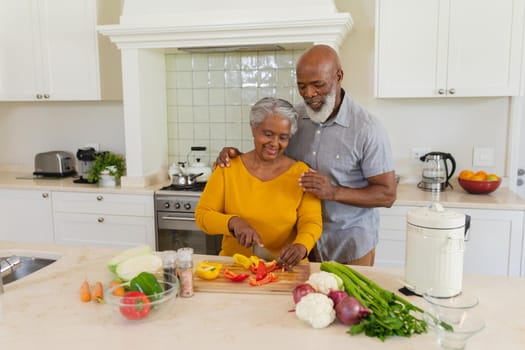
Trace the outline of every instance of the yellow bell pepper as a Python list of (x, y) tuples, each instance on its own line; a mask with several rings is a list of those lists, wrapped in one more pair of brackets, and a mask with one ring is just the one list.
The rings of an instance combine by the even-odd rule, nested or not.
[(213, 263), (205, 261), (202, 261), (197, 264), (196, 272), (197, 276), (203, 279), (208, 280), (212, 280), (218, 277), (221, 269), (223, 265), (220, 263)]
[(251, 264), (252, 264), (252, 260), (246, 256), (242, 254), (237, 253), (232, 256), (232, 257), (235, 263), (242, 266), (246, 269), (249, 269)]

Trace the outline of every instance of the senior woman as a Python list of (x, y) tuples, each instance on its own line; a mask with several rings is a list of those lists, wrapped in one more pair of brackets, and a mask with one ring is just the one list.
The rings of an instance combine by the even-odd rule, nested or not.
[(302, 190), (298, 182), (302, 173), (308, 171), (308, 166), (303, 162), (294, 160), (284, 155), (289, 140), (297, 129), (297, 113), (293, 106), (285, 100), (268, 97), (260, 100), (251, 108), (250, 123), (255, 148), (231, 160), (231, 167), (217, 167), (210, 176), (195, 211), (196, 224), (207, 234), (223, 234), (221, 255), (231, 256), (236, 253), (252, 255), (252, 245), (264, 246), (284, 266), (294, 266), (306, 257), (321, 235), (322, 223), (320, 200), (315, 196)]

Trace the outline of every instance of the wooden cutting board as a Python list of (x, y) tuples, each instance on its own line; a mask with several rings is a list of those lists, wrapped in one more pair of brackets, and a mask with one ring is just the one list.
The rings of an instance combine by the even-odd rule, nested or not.
[[(194, 291), (199, 292), (238, 293), (251, 294), (290, 294), (297, 284), (305, 282), (308, 278), (310, 274), (310, 264), (302, 262), (294, 267), (291, 271), (287, 271), (275, 270), (274, 273), (278, 276), (279, 280), (262, 286), (253, 286), (249, 285), (248, 279), (241, 282), (233, 282), (223, 276), (221, 271), (219, 277), (213, 280), (204, 280), (195, 275), (193, 280), (194, 282)], [(239, 265), (234, 263), (232, 257), (215, 257), (212, 259), (202, 259), (210, 262), (223, 264), (222, 270), (228, 269), (235, 273), (247, 273), (253, 276), (253, 274)]]

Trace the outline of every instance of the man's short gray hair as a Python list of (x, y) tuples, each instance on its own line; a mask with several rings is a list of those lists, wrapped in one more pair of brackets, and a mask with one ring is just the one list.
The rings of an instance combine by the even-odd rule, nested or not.
[(264, 97), (253, 105), (250, 112), (250, 125), (253, 127), (257, 127), (267, 117), (271, 115), (278, 115), (290, 121), (291, 125), (290, 130), (290, 136), (294, 135), (297, 130), (297, 125), (298, 113), (291, 103), (283, 99), (271, 97)]

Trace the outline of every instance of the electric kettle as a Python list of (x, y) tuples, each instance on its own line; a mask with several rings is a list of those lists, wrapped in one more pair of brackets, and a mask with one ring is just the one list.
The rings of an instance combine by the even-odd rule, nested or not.
[[(418, 184), (418, 188), (428, 191), (442, 191), (451, 186), (449, 182), (455, 171), (456, 167), (456, 161), (450, 153), (438, 152), (431, 152), (420, 157), (420, 160), (424, 162), (422, 174), (422, 180)], [(447, 163), (450, 162), (450, 169)]]

